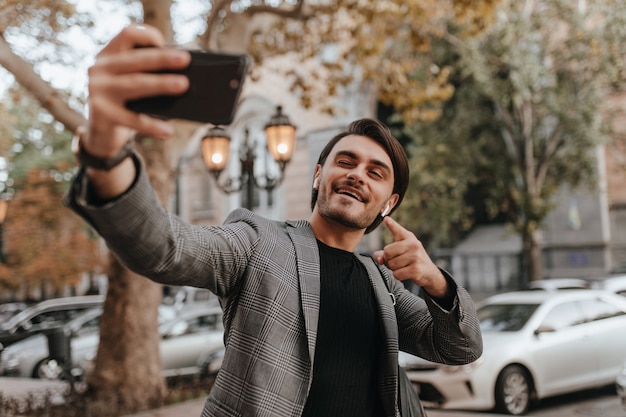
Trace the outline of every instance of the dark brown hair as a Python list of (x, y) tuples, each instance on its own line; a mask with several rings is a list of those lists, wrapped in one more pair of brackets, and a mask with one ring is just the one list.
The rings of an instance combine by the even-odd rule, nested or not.
[[(327, 158), (336, 144), (343, 138), (350, 135), (355, 135), (364, 136), (370, 138), (383, 146), (393, 165), (394, 177), (394, 183), (393, 192), (399, 195), (398, 202), (389, 214), (393, 213), (402, 201), (407, 190), (409, 181), (409, 167), (408, 158), (405, 151), (400, 143), (391, 133), (388, 127), (376, 120), (364, 118), (354, 121), (348, 126), (347, 130), (338, 134), (330, 140), (321, 152), (317, 164), (323, 166)], [(378, 215), (375, 221), (366, 229), (365, 233), (369, 233), (375, 229), (383, 220), (382, 216)], [(318, 190), (313, 189), (311, 200), (311, 210), (314, 209), (318, 196)]]

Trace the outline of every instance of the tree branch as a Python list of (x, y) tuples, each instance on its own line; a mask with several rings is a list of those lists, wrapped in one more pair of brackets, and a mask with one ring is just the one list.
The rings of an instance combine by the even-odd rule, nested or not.
[[(265, 13), (268, 14), (283, 18), (296, 19), (305, 19), (307, 18), (303, 12), (305, 0), (299, 0), (293, 7), (288, 9), (279, 7), (275, 7), (262, 5), (249, 7), (242, 13), (251, 17), (256, 15)], [(214, 0), (213, 6), (207, 20), (207, 28), (203, 34), (199, 37), (203, 45), (210, 45), (213, 40), (213, 36), (219, 33), (215, 29), (217, 24), (222, 17), (221, 17), (219, 12), (226, 9), (231, 3), (231, 0)]]
[(70, 107), (60, 96), (59, 91), (43, 80), (34, 70), (32, 65), (13, 53), (12, 49), (3, 36), (0, 36), (0, 64), (10, 72), (15, 77), (16, 81), (28, 91), (53, 117), (64, 125), (69, 131), (74, 132), (76, 128), (86, 123), (86, 119), (78, 112)]
[(284, 18), (297, 19), (305, 19), (307, 15), (303, 14), (304, 0), (299, 0), (294, 6), (293, 8), (289, 9), (262, 5), (260, 6), (252, 6), (245, 10), (247, 14), (253, 15), (263, 13), (270, 13), (277, 16)]

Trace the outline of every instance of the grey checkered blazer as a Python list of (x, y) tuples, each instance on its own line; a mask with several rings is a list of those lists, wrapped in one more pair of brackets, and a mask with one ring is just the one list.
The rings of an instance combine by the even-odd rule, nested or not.
[[(98, 207), (90, 206), (86, 200), (86, 180), (80, 172), (63, 202), (83, 217), (99, 232), (113, 252), (132, 270), (161, 283), (209, 288), (219, 297), (224, 311), (226, 351), (222, 367), (206, 402), (202, 416), (241, 416), (292, 417), (301, 416), (311, 384), (320, 302), (319, 255), (315, 237), (307, 221), (283, 222), (269, 220), (243, 209), (234, 210), (222, 226), (206, 227), (188, 225), (165, 212), (155, 197), (145, 174), (141, 168), (139, 176), (131, 190), (114, 202)], [(386, 416), (397, 416), (397, 354), (400, 349), (433, 361), (454, 364), (464, 364), (476, 360), (482, 352), (482, 340), (472, 301), (465, 290), (459, 287), (452, 311), (444, 310), (428, 297), (424, 300), (409, 292), (383, 268), (384, 272), (397, 301), (395, 307), (380, 274), (369, 274), (377, 302), (385, 339), (380, 358), (380, 393)]]

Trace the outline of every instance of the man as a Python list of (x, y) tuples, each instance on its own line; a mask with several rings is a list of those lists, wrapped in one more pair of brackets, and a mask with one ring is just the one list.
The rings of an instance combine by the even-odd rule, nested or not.
[[(80, 172), (64, 202), (91, 223), (121, 260), (134, 271), (162, 283), (210, 288), (220, 299), (224, 312), (226, 354), (201, 416), (397, 416), (397, 356), (399, 348), (429, 360), (460, 365), (476, 360), (482, 352), (482, 340), (473, 304), (467, 292), (432, 262), (418, 238), (388, 217), (403, 199), (408, 185), (408, 162), (403, 149), (385, 126), (367, 118), (352, 123), (346, 131), (332, 139), (320, 155), (312, 185), (312, 214), (309, 221), (282, 222), (265, 219), (245, 209), (234, 210), (222, 226), (206, 227), (192, 226), (165, 212), (151, 190), (141, 160), (125, 145), (132, 130), (162, 138), (172, 133), (169, 123), (131, 112), (123, 106), (127, 100), (154, 95), (183, 93), (189, 85), (185, 76), (153, 73), (158, 70), (183, 68), (190, 60), (185, 51), (135, 47), (163, 45), (161, 33), (148, 26), (129, 25), (103, 49), (89, 73), (90, 120), (80, 144), (86, 166)], [(370, 273), (365, 265), (372, 260), (354, 254), (361, 237), (384, 221), (395, 241), (373, 255), (382, 272)], [(425, 289), (425, 300), (411, 293), (397, 280), (410, 280)]]

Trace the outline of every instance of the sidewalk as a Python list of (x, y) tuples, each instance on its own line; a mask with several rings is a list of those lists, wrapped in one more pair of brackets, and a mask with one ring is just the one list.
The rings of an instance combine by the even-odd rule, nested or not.
[[(193, 400), (182, 403), (161, 408), (132, 415), (122, 416), (125, 417), (200, 417), (205, 401), (204, 397), (201, 399)], [(489, 413), (450, 412), (448, 411), (434, 410), (426, 409), (427, 417), (500, 417), (500, 415)]]
[(37, 393), (42, 393), (47, 392), (53, 394), (58, 394), (61, 396), (68, 388), (68, 384), (60, 381), (52, 381), (28, 378), (6, 377), (0, 377), (0, 396), (15, 398), (28, 396)]
[(125, 417), (200, 417), (206, 398), (187, 401), (179, 404), (167, 406), (158, 409), (147, 411), (132, 415), (122, 416)]
[[(609, 398), (593, 400), (589, 402), (581, 402), (574, 406), (550, 407), (536, 409), (532, 411), (527, 415), (537, 417), (626, 417), (626, 414), (617, 398), (609, 397)], [(204, 398), (193, 400), (182, 403), (132, 415), (122, 416), (125, 417), (200, 417), (205, 400)], [(477, 412), (453, 411), (430, 409), (426, 409), (427, 417), (508, 417), (503, 415), (489, 412)]]
[[(626, 413), (622, 407), (620, 402), (616, 396), (611, 395), (607, 396), (592, 396), (588, 400), (580, 401), (570, 405), (546, 405), (530, 412), (528, 416), (541, 417), (626, 417)], [(18, 378), (0, 377), (0, 396), (7, 398), (13, 398), (26, 397), (35, 393), (49, 392), (53, 401), (57, 398), (62, 401), (62, 395), (67, 389), (67, 384), (63, 382), (47, 381), (25, 378)], [(120, 417), (200, 417), (206, 398), (201, 398), (194, 400), (190, 400), (174, 405), (167, 406), (152, 410)], [(451, 411), (428, 409), (426, 411), (428, 417), (506, 417), (500, 414), (476, 412)]]
[[(24, 398), (35, 393), (42, 393), (47, 392), (53, 395), (58, 394), (59, 401), (62, 401), (62, 395), (67, 389), (67, 384), (63, 382), (23, 378), (0, 377), (0, 396), (7, 398)], [(129, 415), (121, 416), (122, 417), (200, 417), (206, 398), (198, 398), (200, 399), (190, 400), (174, 405), (167, 406), (156, 409)], [(498, 415), (492, 414), (464, 413), (460, 412), (449, 412), (438, 410), (426, 410), (428, 417), (499, 417)]]
[[(617, 399), (590, 405), (582, 405), (566, 411), (559, 408), (551, 410), (532, 410), (528, 413), (528, 417), (622, 417), (626, 417), (626, 413), (622, 408)], [(150, 411), (122, 417), (200, 417), (204, 403), (204, 399), (199, 399)], [(446, 411), (442, 410), (426, 409), (426, 413), (427, 417), (508, 417), (500, 414), (486, 412), (454, 411)]]

